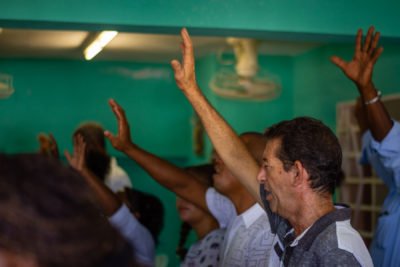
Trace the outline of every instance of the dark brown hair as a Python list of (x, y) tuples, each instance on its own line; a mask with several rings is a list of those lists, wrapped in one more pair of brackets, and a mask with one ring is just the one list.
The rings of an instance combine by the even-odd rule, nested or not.
[(22, 256), (27, 255), (32, 255), (40, 267), (89, 267), (121, 265), (126, 267), (133, 251), (111, 226), (106, 218), (95, 204), (94, 196), (80, 175), (70, 168), (62, 166), (60, 162), (37, 154), (8, 156), (0, 154), (0, 248)]
[(281, 146), (276, 156), (282, 161), (286, 172), (291, 168), (296, 160), (301, 162), (309, 174), (310, 184), (311, 188), (319, 192), (326, 192), (333, 193), (341, 172), (342, 156), (341, 148), (338, 140), (334, 133), (325, 125), (321, 121), (307, 117), (300, 117), (290, 120), (281, 122), (270, 127), (265, 134), (268, 140), (277, 139), (281, 140)]
[(85, 162), (89, 170), (99, 178), (104, 181), (110, 169), (110, 158), (106, 151), (105, 143), (104, 130), (100, 124), (93, 122), (87, 122), (80, 125), (75, 131), (73, 135), (74, 138), (81, 134), (86, 144)]

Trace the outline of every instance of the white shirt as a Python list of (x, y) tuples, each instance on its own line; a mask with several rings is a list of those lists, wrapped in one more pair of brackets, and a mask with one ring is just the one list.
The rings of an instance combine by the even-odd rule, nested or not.
[(216, 191), (214, 187), (209, 187), (206, 193), (206, 201), (208, 208), (213, 216), (216, 218), (221, 228), (227, 228), (233, 220), (237, 217), (237, 213), (234, 205), (230, 199)]
[[(264, 267), (268, 266), (270, 252), (274, 241), (274, 236), (271, 232), (269, 221), (267, 215), (260, 205), (256, 204), (238, 216), (232, 202), (227, 198), (218, 193), (215, 189), (212, 188), (207, 190), (206, 198), (208, 207), (212, 214), (223, 224), (228, 224), (228, 226), (220, 253), (220, 266), (239, 266)], [(232, 213), (232, 206), (234, 211)]]
[(110, 170), (108, 174), (105, 179), (105, 184), (114, 192), (123, 191), (124, 187), (127, 187), (132, 188), (132, 185), (129, 177), (125, 171), (119, 166), (115, 157), (111, 157), (110, 168)]
[(151, 234), (146, 227), (140, 224), (138, 220), (133, 216), (125, 204), (123, 204), (109, 219), (109, 221), (132, 246), (134, 258), (137, 262), (146, 266), (154, 266), (155, 258), (155, 244)]

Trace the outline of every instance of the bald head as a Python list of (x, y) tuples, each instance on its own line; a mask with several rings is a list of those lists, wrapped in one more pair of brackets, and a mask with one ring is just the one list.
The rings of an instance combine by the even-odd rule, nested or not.
[(259, 165), (261, 165), (263, 161), (263, 154), (266, 144), (266, 138), (263, 134), (255, 132), (246, 132), (242, 134), (241, 133), (240, 137), (253, 157), (257, 161)]

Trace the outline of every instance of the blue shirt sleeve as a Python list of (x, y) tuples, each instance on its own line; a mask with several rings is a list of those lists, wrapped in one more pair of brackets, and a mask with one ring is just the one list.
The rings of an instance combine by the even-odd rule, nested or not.
[[(380, 164), (383, 168), (385, 172), (389, 175), (396, 187), (398, 192), (400, 192), (400, 125), (398, 122), (394, 121), (393, 127), (385, 138), (380, 142), (376, 141), (372, 136), (370, 144), (371, 151), (376, 155), (378, 160)], [(378, 175), (381, 176), (378, 170), (376, 169)], [(373, 162), (370, 163), (374, 166)]]
[(131, 213), (124, 203), (109, 219), (109, 221), (121, 234), (132, 246), (135, 259), (137, 262), (146, 266), (154, 266), (155, 256), (155, 244), (153, 239), (149, 231), (142, 225), (139, 222)]

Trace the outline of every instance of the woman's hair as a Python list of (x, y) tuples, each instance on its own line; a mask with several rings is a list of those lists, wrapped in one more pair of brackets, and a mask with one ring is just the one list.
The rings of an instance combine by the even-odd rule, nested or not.
[[(214, 168), (213, 168), (212, 164), (202, 164), (204, 165), (200, 165), (187, 167), (184, 169), (196, 179), (207, 186), (211, 187), (213, 185), (213, 181), (212, 176), (214, 172)], [(186, 241), (189, 234), (192, 228), (189, 223), (185, 222), (182, 222), (180, 232), (180, 237), (177, 249), (176, 250), (177, 255), (179, 256), (182, 261), (185, 257), (188, 250), (185, 246)]]
[(139, 214), (138, 218), (139, 222), (149, 230), (156, 244), (158, 244), (158, 237), (164, 226), (164, 207), (162, 203), (159, 198), (153, 195), (131, 188), (125, 187), (123, 192), (128, 202), (128, 206), (130, 210), (133, 214)]
[(83, 138), (84, 142), (86, 143), (85, 162), (89, 170), (97, 177), (104, 181), (110, 169), (110, 164), (111, 160), (109, 155), (107, 154), (105, 144), (104, 130), (100, 124), (93, 122), (87, 122), (80, 125), (75, 131), (72, 138), (76, 138), (80, 134)]
[(182, 222), (180, 230), (180, 237), (178, 245), (176, 251), (176, 253), (179, 257), (181, 261), (183, 261), (188, 251), (188, 250), (185, 246), (186, 241), (191, 229), (193, 229), (192, 228), (189, 223), (185, 222)]
[(106, 218), (95, 204), (95, 197), (81, 176), (73, 169), (62, 166), (59, 161), (39, 155), (24, 155), (8, 156), (0, 154), (0, 249), (14, 254), (21, 257), (29, 256), (34, 258), (40, 267), (70, 267), (127, 266), (132, 254), (132, 250), (117, 232), (111, 226)]

